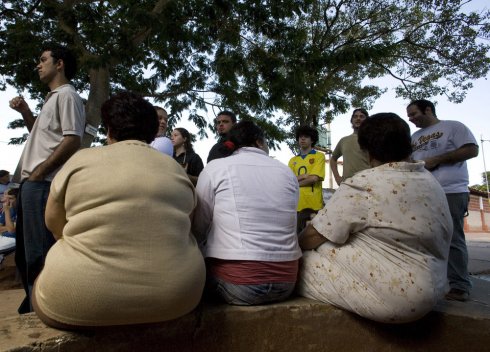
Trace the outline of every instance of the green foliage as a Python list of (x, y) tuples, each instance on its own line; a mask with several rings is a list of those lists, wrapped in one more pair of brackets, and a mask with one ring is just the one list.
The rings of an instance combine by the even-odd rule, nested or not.
[(487, 188), (486, 185), (480, 185), (476, 184), (472, 186), (470, 186), (470, 188), (475, 189), (482, 192), (487, 192)]
[(154, 99), (170, 111), (170, 128), (179, 121), (185, 111), (200, 130), (199, 137), (205, 137), (208, 127), (214, 132), (214, 125), (204, 117), (209, 108), (214, 112), (226, 108), (236, 111), (240, 118), (253, 119), (266, 130), (272, 144), (289, 139), (292, 129), (301, 124), (323, 124), (354, 107), (370, 107), (385, 89), (372, 85), (370, 80), (388, 75), (400, 81), (396, 94), (404, 99), (427, 98), (441, 95), (457, 103), (463, 100), (472, 80), (485, 76), (490, 66), (488, 39), (490, 35), (489, 11), (465, 13), (462, 0), (380, 0), (372, 1), (350, 0), (285, 0), (247, 1), (199, 0), (37, 1), (2, 1), (0, 5), (0, 90), (9, 84), (21, 91), (25, 90), (41, 103), (46, 92), (33, 69), (43, 41), (51, 40), (66, 44), (76, 51), (80, 59), (80, 71), (74, 82), (78, 90), (88, 92), (87, 117), (92, 124), (98, 125), (101, 105), (113, 91), (128, 89)]
[(482, 178), (482, 183), (480, 184), (476, 184), (470, 187), (471, 188), (476, 189), (483, 192), (487, 192), (487, 178), (490, 185), (490, 171), (488, 172), (484, 172), (481, 174)]
[(490, 172), (483, 172), (482, 175), (482, 185), (485, 185), (486, 188), (487, 179), (490, 184)]

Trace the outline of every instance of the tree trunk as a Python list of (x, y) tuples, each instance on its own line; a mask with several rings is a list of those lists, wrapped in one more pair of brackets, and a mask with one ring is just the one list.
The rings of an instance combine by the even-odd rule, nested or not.
[[(109, 81), (110, 76), (108, 66), (89, 70), (90, 87), (88, 100), (85, 106), (86, 116), (86, 122), (97, 130), (101, 120), (101, 106), (109, 97), (109, 92), (110, 88)], [(82, 147), (89, 147), (95, 137), (85, 132), (82, 142)]]

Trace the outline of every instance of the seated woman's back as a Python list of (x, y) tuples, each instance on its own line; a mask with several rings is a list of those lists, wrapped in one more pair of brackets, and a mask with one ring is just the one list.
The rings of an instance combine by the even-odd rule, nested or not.
[(48, 204), (58, 203), (63, 205), (67, 220), (62, 236), (48, 253), (45, 267), (36, 283), (35, 298), (38, 312), (55, 321), (74, 326), (99, 326), (144, 323), (174, 319), (191, 311), (199, 302), (204, 284), (205, 274), (203, 258), (190, 231), (190, 217), (196, 202), (193, 186), (182, 168), (169, 156), (163, 155), (149, 146), (146, 141), (134, 140), (114, 141), (108, 146), (82, 150), (73, 156), (60, 171), (53, 181)]
[[(214, 201), (213, 221), (210, 225), (206, 256), (212, 256), (218, 254), (227, 259), (245, 259), (241, 256), (247, 257), (254, 251), (260, 260), (267, 260), (285, 250), (289, 252), (297, 247), (295, 222), (298, 193), (298, 185), (290, 171), (281, 163), (263, 154), (256, 148), (240, 148), (236, 153), (229, 157), (215, 160), (207, 166), (201, 176), (203, 178), (200, 189), (206, 188), (211, 192), (215, 192)], [(199, 218), (203, 215), (197, 207), (195, 223), (198, 234), (205, 231), (200, 225), (208, 223), (205, 219)], [(231, 251), (237, 244), (241, 249), (241, 254)]]
[(368, 151), (373, 168), (362, 171), (342, 183), (327, 204), (300, 235), (300, 243), (305, 252), (297, 291), (302, 295), (333, 304), (373, 320), (389, 323), (409, 322), (418, 319), (430, 311), (444, 292), (446, 283), (446, 270), (452, 224), (444, 192), (433, 176), (424, 167), (423, 162), (410, 161), (411, 145), (409, 126), (395, 114), (384, 113), (377, 114), (365, 121), (359, 130), (359, 145)]
[(234, 143), (235, 152), (230, 156), (210, 162), (201, 173), (197, 186), (198, 202), (193, 223), (193, 230), (198, 237), (206, 240), (204, 251), (207, 262), (209, 287), (230, 304), (245, 305), (262, 304), (286, 299), (292, 292), (297, 278), (298, 260), (301, 256), (296, 233), (296, 209), (298, 200), (299, 188), (296, 178), (287, 166), (269, 157), (265, 137), (259, 127), (249, 121), (241, 121), (230, 130), (230, 141)]

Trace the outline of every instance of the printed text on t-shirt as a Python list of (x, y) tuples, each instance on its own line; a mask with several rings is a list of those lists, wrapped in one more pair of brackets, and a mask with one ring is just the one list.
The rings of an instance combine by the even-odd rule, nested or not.
[[(445, 133), (439, 131), (428, 135), (424, 135), (419, 137), (417, 141), (419, 143), (413, 143), (412, 146), (412, 150), (413, 152), (424, 147), (428, 145), (428, 144), (431, 140), (435, 140), (441, 138), (444, 134)], [(431, 147), (434, 148), (434, 147), (435, 146)]]

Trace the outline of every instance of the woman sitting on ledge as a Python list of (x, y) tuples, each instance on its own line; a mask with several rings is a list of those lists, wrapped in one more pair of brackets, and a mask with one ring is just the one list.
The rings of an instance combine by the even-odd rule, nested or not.
[(204, 260), (190, 231), (190, 216), (196, 203), (194, 189), (183, 168), (170, 157), (159, 152), (148, 145), (156, 135), (158, 128), (157, 115), (152, 105), (137, 95), (127, 92), (117, 94), (102, 105), (102, 122), (107, 130), (108, 146), (85, 149), (78, 152), (67, 162), (53, 180), (46, 208), (46, 224), (57, 240), (47, 255), (45, 266), (35, 284), (33, 295), (34, 309), (42, 321), (53, 327), (67, 329), (159, 322), (178, 318), (188, 313), (199, 303), (205, 280)]
[(299, 293), (303, 296), (332, 304), (372, 320), (388, 323), (402, 323), (417, 320), (430, 311), (446, 291), (446, 272), (450, 238), (452, 231), (452, 222), (444, 192), (436, 180), (424, 167), (424, 163), (410, 161), (411, 147), (410, 130), (406, 122), (393, 113), (381, 113), (373, 116), (362, 124), (358, 133), (359, 146), (368, 152), (370, 163), (373, 168), (359, 172), (346, 182), (342, 183), (327, 204), (310, 223), (300, 235), (300, 245), (304, 250), (299, 282)]
[(235, 305), (259, 305), (284, 300), (290, 296), (296, 283), (298, 268), (298, 260), (301, 256), (296, 233), (296, 209), (298, 200), (299, 188), (296, 178), (287, 166), (269, 157), (267, 143), (262, 130), (251, 121), (242, 121), (233, 126), (229, 134), (229, 141), (225, 142), (234, 151), (231, 156), (214, 160), (206, 166), (199, 177), (196, 190), (198, 199), (193, 225), (194, 234), (199, 238), (207, 240), (204, 249), (208, 271), (208, 288), (228, 303)]

